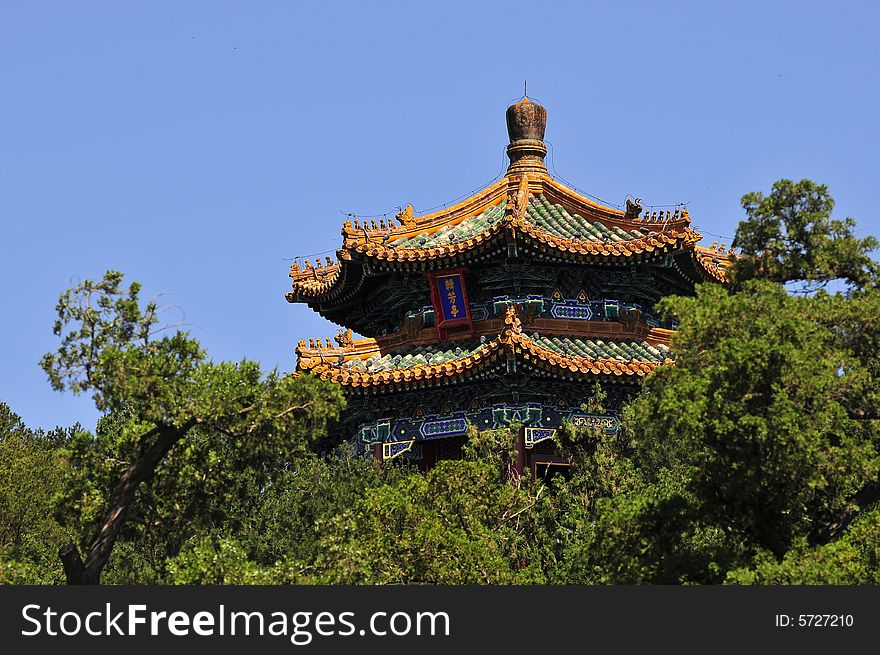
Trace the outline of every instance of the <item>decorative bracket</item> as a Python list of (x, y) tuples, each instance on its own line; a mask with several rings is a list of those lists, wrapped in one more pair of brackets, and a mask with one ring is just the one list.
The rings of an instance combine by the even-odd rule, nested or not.
[(390, 461), (412, 450), (415, 440), (407, 440), (409, 441), (386, 442), (382, 443), (382, 457), (383, 461)]
[(554, 438), (556, 434), (556, 429), (551, 428), (531, 427), (526, 427), (524, 430), (524, 440), (525, 448), (531, 449), (537, 444)]

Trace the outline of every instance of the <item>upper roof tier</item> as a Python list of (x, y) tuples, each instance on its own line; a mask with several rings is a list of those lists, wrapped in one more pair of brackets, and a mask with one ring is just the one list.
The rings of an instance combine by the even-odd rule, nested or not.
[(695, 246), (703, 236), (691, 228), (691, 219), (686, 209), (646, 213), (637, 202), (627, 201), (626, 211), (602, 205), (555, 181), (544, 165), (546, 150), (543, 140), (547, 110), (527, 98), (507, 108), (510, 165), (504, 178), (449, 208), (416, 217), (410, 204), (396, 216), (396, 221), (345, 221), (342, 229), (343, 243), (335, 261), (295, 263), (291, 268), (292, 292), (287, 295), (289, 301), (335, 300), (359, 292), (366, 270), (438, 270), (485, 259), (488, 252), (511, 252), (504, 246), (514, 240), (546, 261), (567, 261), (625, 263), (673, 254), (686, 275), (726, 282), (733, 253)]

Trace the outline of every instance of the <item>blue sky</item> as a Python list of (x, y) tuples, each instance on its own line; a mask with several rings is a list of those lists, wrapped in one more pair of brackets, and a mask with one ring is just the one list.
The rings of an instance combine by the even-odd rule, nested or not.
[(88, 399), (53, 392), (36, 362), (58, 344), (51, 332), (57, 295), (74, 282), (115, 268), (144, 283), (145, 293), (181, 307), (193, 333), (216, 360), (258, 359), (265, 368), (293, 369), (296, 339), (334, 335), (336, 328), (305, 308), (284, 301), (290, 258), (337, 248), (343, 213), (380, 214), (410, 202), (421, 211), (476, 189), (500, 174), (506, 137), (504, 111), (528, 79), (529, 94), (546, 105), (555, 170), (582, 190), (619, 205), (629, 193), (656, 205), (685, 202), (707, 241), (729, 241), (742, 215), (738, 198), (784, 177), (828, 183), (841, 216), (857, 217), (862, 234), (880, 234), (875, 202), (880, 144), (880, 45), (876, 35), (880, 14), (872, 3), (747, 2), (547, 2), (456, 3), (276, 2), (4, 2), (0, 8), (0, 210), (3, 225), (0, 396), (33, 427), (80, 422), (93, 429), (97, 415)]

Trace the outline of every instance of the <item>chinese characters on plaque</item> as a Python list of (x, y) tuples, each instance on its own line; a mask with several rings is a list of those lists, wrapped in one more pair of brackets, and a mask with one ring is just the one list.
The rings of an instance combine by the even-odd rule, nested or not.
[(436, 319), (436, 323), (439, 339), (445, 340), (447, 328), (464, 325), (468, 326), (473, 335), (473, 327), (468, 302), (465, 280), (466, 269), (455, 269), (446, 271), (429, 272), (425, 274), (429, 282)]

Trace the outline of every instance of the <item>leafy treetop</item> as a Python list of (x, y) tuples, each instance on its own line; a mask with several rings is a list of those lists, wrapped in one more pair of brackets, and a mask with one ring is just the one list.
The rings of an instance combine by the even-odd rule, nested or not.
[(826, 186), (807, 179), (796, 182), (783, 178), (774, 183), (768, 196), (758, 191), (745, 194), (740, 200), (748, 218), (740, 222), (733, 245), (742, 249), (735, 266), (735, 279), (739, 282), (759, 277), (783, 284), (794, 282), (802, 292), (812, 292), (836, 280), (844, 281), (850, 288), (865, 288), (878, 272), (877, 263), (871, 259), (870, 252), (880, 245), (875, 237), (870, 236), (860, 239), (855, 234), (856, 220), (848, 217), (842, 220), (830, 218), (835, 203)]

